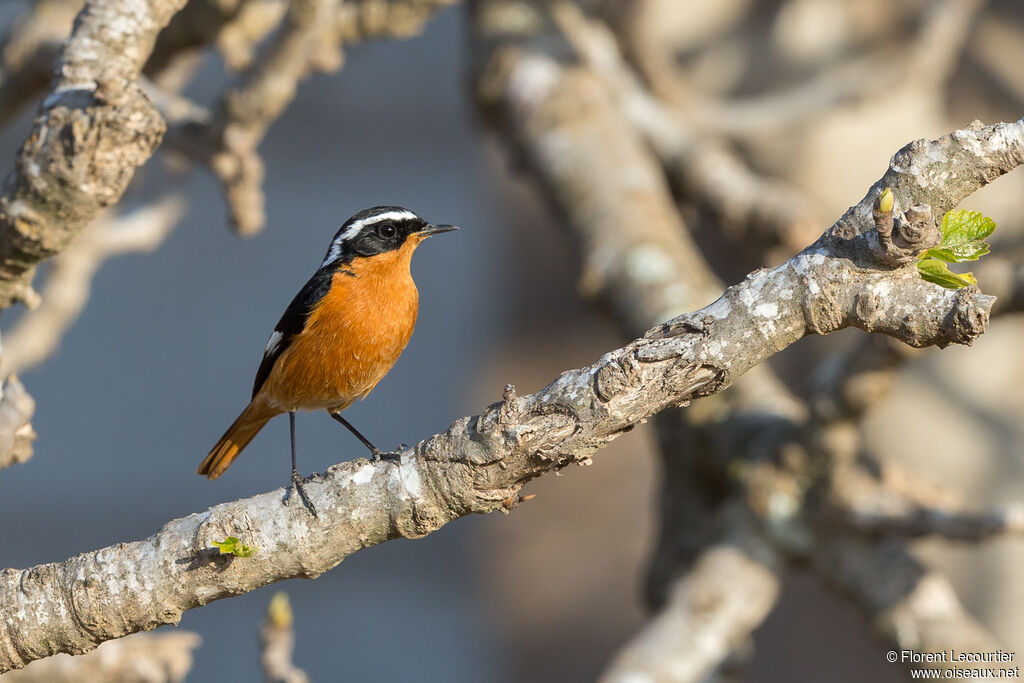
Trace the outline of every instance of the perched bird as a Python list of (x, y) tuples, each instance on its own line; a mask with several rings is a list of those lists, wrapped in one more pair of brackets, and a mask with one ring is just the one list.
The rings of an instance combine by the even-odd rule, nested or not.
[(341, 416), (341, 412), (357, 399), (364, 398), (391, 369), (411, 337), (418, 314), (418, 292), (410, 272), (410, 260), (419, 243), (433, 235), (457, 229), (454, 225), (432, 225), (409, 210), (395, 206), (378, 206), (359, 212), (346, 221), (334, 237), (321, 265), (290, 303), (269, 338), (253, 385), (252, 400), (200, 464), (198, 473), (212, 479), (219, 477), (270, 419), (285, 412), (289, 414), (293, 484), (309, 511), (316, 513), (302, 487), (295, 456), (295, 411), (323, 409), (350, 431), (369, 449), (375, 461), (386, 455)]

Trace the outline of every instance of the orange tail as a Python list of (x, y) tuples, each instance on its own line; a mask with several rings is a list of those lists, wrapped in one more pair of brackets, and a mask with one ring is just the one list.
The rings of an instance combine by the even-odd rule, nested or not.
[(266, 409), (263, 405), (259, 405), (254, 401), (244, 410), (212, 449), (199, 466), (198, 473), (206, 476), (210, 479), (215, 479), (221, 475), (270, 419), (277, 414)]

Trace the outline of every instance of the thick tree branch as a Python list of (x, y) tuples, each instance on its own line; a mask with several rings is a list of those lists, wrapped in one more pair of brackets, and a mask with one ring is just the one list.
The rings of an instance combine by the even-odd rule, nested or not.
[(15, 169), (4, 179), (0, 196), (0, 308), (8, 307), (14, 300), (31, 298), (31, 280), (35, 264), (59, 251), (105, 207), (119, 200), (136, 169), (150, 157), (164, 133), (164, 122), (137, 83), (138, 74), (152, 49), (157, 34), (186, 0), (90, 0), (76, 19), (74, 30), (66, 43), (51, 88), (35, 120), (31, 134), (18, 155)]
[[(547, 472), (585, 461), (608, 442), (661, 410), (717, 392), (751, 367), (805, 335), (851, 325), (892, 335), (914, 345), (970, 343), (986, 326), (990, 298), (972, 290), (949, 291), (923, 281), (909, 268), (887, 270), (871, 259), (873, 189), (812, 247), (776, 269), (755, 272), (704, 310), (681, 316), (588, 366), (565, 372), (537, 394), (518, 398), (510, 388), (502, 401), (403, 452), (400, 461), (371, 464), (363, 459), (337, 465), (305, 487), (321, 516), (313, 518), (300, 506), (282, 506), (280, 490), (229, 503), (171, 522), (147, 539), (87, 553), (62, 562), (0, 573), (0, 669), (6, 670), (57, 652), (84, 652), (107, 640), (179, 620), (182, 611), (287, 578), (317, 576), (357, 550), (397, 537), (418, 538), (465, 514), (503, 509), (526, 481)], [(943, 211), (989, 180), (1021, 163), (1024, 150), (1023, 122), (960, 131), (937, 140), (916, 142), (898, 153), (881, 183), (894, 187), (902, 206), (927, 202)], [(516, 64), (516, 50), (495, 56), (509, 85), (509, 105), (521, 115), (537, 94), (559, 85), (550, 64), (536, 59)], [(212, 541), (235, 535), (260, 551), (246, 559), (211, 554)]]

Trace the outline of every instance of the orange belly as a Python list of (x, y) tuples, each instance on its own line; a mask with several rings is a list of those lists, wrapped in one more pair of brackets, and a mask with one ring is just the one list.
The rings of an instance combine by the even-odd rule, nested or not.
[(278, 358), (259, 393), (263, 400), (284, 411), (324, 409), (339, 410), (368, 394), (393, 366), (410, 339), (418, 314), (418, 293), (409, 270), (409, 264), (415, 245), (408, 243), (400, 249), (366, 259), (357, 259), (344, 271), (334, 275), (331, 288), (309, 316), (304, 329)]

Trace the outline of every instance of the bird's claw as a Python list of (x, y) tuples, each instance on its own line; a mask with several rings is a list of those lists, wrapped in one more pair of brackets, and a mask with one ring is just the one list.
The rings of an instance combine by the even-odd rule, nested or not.
[(303, 486), (303, 480), (297, 471), (292, 471), (291, 484), (284, 500), (284, 504), (290, 505), (294, 493), (297, 492), (299, 497), (307, 511), (314, 517), (318, 517), (316, 509), (310, 500)]
[(385, 452), (375, 448), (371, 451), (372, 455), (372, 459), (374, 463), (380, 462), (382, 460), (396, 461), (400, 460), (401, 454), (401, 449), (405, 446), (400, 446), (399, 450)]

